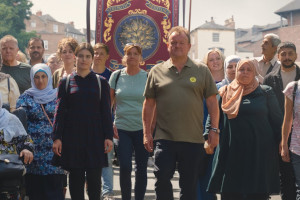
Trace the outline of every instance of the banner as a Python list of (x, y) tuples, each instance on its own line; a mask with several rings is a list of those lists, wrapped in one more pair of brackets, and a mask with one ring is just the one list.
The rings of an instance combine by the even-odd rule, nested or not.
[(137, 43), (143, 48), (143, 62), (141, 65), (142, 69), (148, 70), (155, 65), (160, 62), (167, 60), (169, 57), (167, 50), (167, 34), (172, 27), (178, 25), (179, 17), (179, 0), (97, 0), (96, 40), (96, 42), (106, 43), (110, 50), (110, 56), (107, 65), (110, 69), (114, 70), (122, 68), (121, 60), (124, 54), (123, 49), (127, 43)]

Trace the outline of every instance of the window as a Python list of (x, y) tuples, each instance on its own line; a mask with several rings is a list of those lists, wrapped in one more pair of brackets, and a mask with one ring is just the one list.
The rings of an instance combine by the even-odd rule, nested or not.
[(53, 32), (58, 33), (58, 25), (54, 24), (53, 25)]
[(34, 21), (31, 22), (31, 27), (34, 28), (36, 28), (36, 22)]
[(44, 40), (44, 49), (47, 50), (48, 50), (49, 46), (48, 48), (48, 40)]
[(215, 42), (219, 42), (219, 33), (213, 33), (212, 36), (212, 41)]

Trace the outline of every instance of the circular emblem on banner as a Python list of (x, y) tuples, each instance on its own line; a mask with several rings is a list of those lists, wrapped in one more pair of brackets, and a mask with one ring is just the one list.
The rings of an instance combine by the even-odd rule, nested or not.
[(115, 30), (114, 35), (114, 45), (118, 53), (122, 58), (124, 54), (123, 48), (124, 50), (125, 45), (129, 43), (133, 43), (138, 45), (142, 47), (143, 60), (146, 60), (152, 57), (156, 52), (160, 43), (160, 32), (158, 27), (154, 19), (146, 15), (128, 15), (119, 21)]

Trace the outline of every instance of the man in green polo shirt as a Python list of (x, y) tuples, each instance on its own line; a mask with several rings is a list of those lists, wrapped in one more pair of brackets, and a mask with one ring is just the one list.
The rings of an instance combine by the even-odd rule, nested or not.
[[(144, 94), (145, 98), (143, 110), (144, 142), (145, 147), (150, 153), (154, 149), (155, 163), (156, 168), (154, 172), (156, 179), (155, 188), (157, 199), (160, 200), (173, 199), (173, 193), (171, 180), (175, 171), (176, 161), (178, 164), (179, 180), (181, 189), (180, 200), (196, 200), (196, 188), (200, 165), (204, 156), (203, 119), (203, 99), (205, 98), (209, 113), (211, 117), (211, 128), (208, 141), (211, 147), (216, 147), (219, 141), (218, 128), (219, 111), (216, 97), (217, 91), (214, 81), (207, 67), (203, 64), (196, 64), (187, 56), (191, 46), (189, 33), (185, 28), (177, 26), (172, 28), (169, 33), (168, 42), (168, 50), (170, 55), (170, 59), (153, 67), (149, 74)], [(155, 146), (153, 149), (153, 140), (151, 130), (151, 125), (156, 114)]]

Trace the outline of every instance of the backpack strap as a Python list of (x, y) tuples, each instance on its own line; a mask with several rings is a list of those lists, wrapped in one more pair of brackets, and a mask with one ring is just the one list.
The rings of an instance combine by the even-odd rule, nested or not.
[(121, 73), (121, 69), (120, 69), (117, 74), (117, 76), (115, 82), (115, 92), (116, 90), (118, 81)]
[(96, 75), (97, 81), (99, 88), (99, 98), (101, 102), (101, 82), (100, 77), (97, 73)]
[(66, 79), (66, 83), (65, 88), (66, 93), (68, 93), (68, 87), (70, 79), (70, 75), (71, 74), (67, 75)]
[[(97, 73), (96, 75), (97, 81), (99, 88), (99, 98), (101, 101), (101, 82), (100, 77)], [(67, 75), (66, 79), (66, 83), (65, 88), (66, 93), (68, 93), (68, 87), (70, 80), (70, 75), (71, 74)]]

